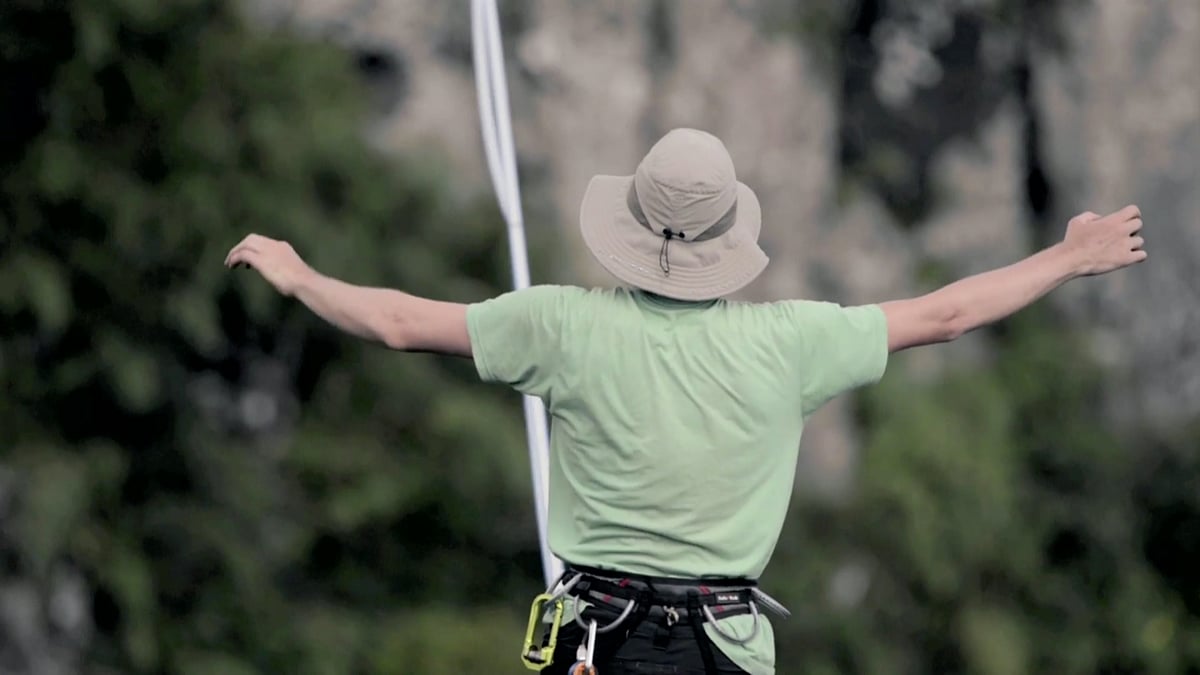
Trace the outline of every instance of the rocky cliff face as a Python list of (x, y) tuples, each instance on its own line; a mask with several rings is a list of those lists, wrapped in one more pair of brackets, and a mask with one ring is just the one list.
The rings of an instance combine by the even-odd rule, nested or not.
[[(695, 125), (724, 138), (744, 180), (759, 192), (765, 211), (764, 246), (773, 260), (767, 274), (745, 293), (748, 298), (816, 297), (859, 303), (920, 291), (916, 269), (931, 261), (958, 275), (1002, 264), (1055, 236), (1073, 212), (1143, 205), (1153, 263), (1115, 277), (1078, 283), (1052, 299), (1095, 334), (1095, 349), (1119, 372), (1122, 413), (1168, 421), (1195, 414), (1200, 396), (1200, 352), (1195, 335), (1200, 316), (1200, 176), (1200, 5), (1191, 0), (1062, 0), (1043, 13), (1001, 20), (1016, 3), (945, 0), (911, 8), (866, 1), (855, 12), (816, 2), (833, 16), (825, 33), (802, 30), (815, 16), (780, 13), (774, 2), (651, 2), (526, 0), (502, 3), (514, 119), (530, 228), (556, 228), (565, 247), (555, 277), (600, 285), (611, 282), (583, 250), (575, 222), (579, 201), (593, 173), (629, 174), (649, 144), (668, 128)], [(331, 32), (363, 52), (364, 71), (382, 92), (377, 136), (388, 147), (434, 144), (449, 153), (466, 189), (487, 189), (471, 72), (467, 3), (357, 3), (340, 0), (256, 1), (253, 6), (270, 21), (286, 17), (313, 30)], [(849, 448), (836, 407), (815, 421), (811, 445)], [(983, 343), (969, 340), (937, 354), (910, 357), (918, 372), (982, 353)]]
[(1066, 56), (1043, 52), (1037, 56), (1034, 99), (1044, 141), (1043, 156), (1055, 188), (1054, 219), (1062, 221), (1081, 205), (1100, 211), (1133, 202), (1141, 206), (1147, 226), (1145, 235), (1152, 262), (1128, 274), (1073, 285), (1058, 298), (1060, 305), (1095, 331), (1097, 353), (1120, 372), (1114, 414), (1165, 422), (1200, 411), (1200, 3), (1182, 0), (1137, 3), (1102, 0), (1085, 7), (1066, 23)]

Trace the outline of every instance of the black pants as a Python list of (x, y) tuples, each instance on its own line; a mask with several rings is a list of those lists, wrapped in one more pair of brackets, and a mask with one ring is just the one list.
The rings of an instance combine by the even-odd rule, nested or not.
[[(686, 621), (678, 623), (668, 629), (657, 620), (647, 619), (635, 624), (632, 618), (609, 633), (597, 635), (593, 662), (601, 675), (706, 675), (699, 645), (693, 627)], [(576, 650), (585, 638), (585, 632), (573, 620), (562, 623), (553, 663), (542, 675), (565, 675), (572, 664), (576, 663)], [(709, 642), (717, 669), (721, 675), (746, 675), (746, 671), (739, 668), (721, 652), (719, 648)], [(593, 606), (586, 609), (585, 618), (596, 620), (602, 627), (617, 617), (616, 612), (605, 607)], [(659, 630), (667, 631), (666, 635), (660, 634)]]

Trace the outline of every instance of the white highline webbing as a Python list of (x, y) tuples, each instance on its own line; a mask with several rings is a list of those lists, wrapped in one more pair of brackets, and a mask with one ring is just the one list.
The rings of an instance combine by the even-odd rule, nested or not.
[[(495, 0), (472, 0), (471, 11), (474, 66), (483, 140), (489, 171), (502, 214), (506, 222), (514, 289), (522, 289), (530, 286), (530, 278), (519, 185), (515, 157), (500, 29)], [(547, 587), (562, 574), (563, 565), (550, 551), (547, 539), (549, 453), (549, 438), (546, 412), (540, 399), (524, 395), (524, 410), (543, 574)]]

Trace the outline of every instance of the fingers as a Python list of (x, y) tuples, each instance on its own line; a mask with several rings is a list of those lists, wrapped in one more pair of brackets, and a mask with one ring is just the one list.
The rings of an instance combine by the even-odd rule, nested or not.
[(245, 244), (240, 244), (233, 248), (227, 256), (225, 262), (225, 267), (232, 267), (239, 263), (247, 263), (251, 262), (249, 257), (258, 255), (260, 251), (251, 245)]
[(1140, 208), (1135, 205), (1129, 205), (1116, 212), (1116, 213), (1121, 221), (1128, 221), (1141, 218)]
[(1076, 223), (1083, 224), (1100, 218), (1100, 215), (1090, 211), (1085, 211), (1069, 219), (1072, 224)]
[(256, 235), (251, 234), (244, 238), (232, 248), (231, 248), (224, 261), (224, 265), (227, 267), (231, 267), (233, 263), (232, 260), (234, 254), (246, 248)]
[(1134, 235), (1142, 229), (1143, 225), (1143, 220), (1139, 217), (1128, 221), (1124, 223), (1126, 232), (1130, 235)]
[(252, 253), (257, 254), (262, 252), (269, 244), (275, 241), (271, 239), (257, 234), (250, 234), (230, 250), (225, 259), (224, 265), (231, 268), (240, 263), (249, 265), (253, 262), (247, 258), (246, 253)]
[(1143, 237), (1139, 236), (1135, 236), (1130, 239), (1131, 250), (1137, 251), (1143, 247), (1145, 242)]
[(1137, 250), (1133, 251), (1131, 255), (1132, 263), (1140, 263), (1148, 258), (1148, 253), (1144, 250)]
[(252, 248), (245, 246), (234, 248), (227, 257), (224, 265), (229, 268), (234, 268), (239, 266), (248, 267), (257, 267), (257, 263), (259, 259), (260, 253)]

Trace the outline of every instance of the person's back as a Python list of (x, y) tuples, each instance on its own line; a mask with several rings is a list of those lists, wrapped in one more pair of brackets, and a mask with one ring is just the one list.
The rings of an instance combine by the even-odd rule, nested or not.
[(551, 589), (554, 598), (571, 597), (576, 615), (558, 637), (526, 651), (526, 663), (546, 665), (549, 651), (558, 670), (578, 656), (572, 675), (594, 663), (607, 675), (627, 673), (745, 673), (767, 675), (775, 672), (773, 634), (758, 607), (780, 609), (755, 587), (779, 536), (791, 490), (804, 419), (830, 397), (881, 378), (889, 352), (950, 340), (1016, 312), (1070, 279), (1112, 271), (1144, 260), (1141, 213), (1133, 205), (1103, 217), (1086, 211), (1070, 221), (1063, 241), (1010, 266), (968, 278), (923, 296), (858, 307), (801, 301), (754, 304), (722, 300), (755, 280), (768, 263), (757, 243), (762, 214), (754, 191), (736, 179), (731, 158), (718, 138), (697, 130), (673, 130), (651, 148), (633, 176), (594, 176), (584, 198), (579, 221), (585, 243), (599, 264), (633, 290), (588, 291), (567, 287), (534, 287), (468, 306), (426, 299), (387, 289), (357, 287), (315, 273), (285, 243), (252, 234), (229, 251), (227, 266), (251, 265), (275, 286), (347, 332), (405, 351), (430, 351), (473, 358), (483, 380), (498, 381), (547, 401), (551, 415), (549, 548), (568, 563), (568, 575)]
[[(564, 560), (633, 573), (673, 577), (759, 577), (773, 551), (791, 495), (799, 443), (807, 415), (837, 393), (882, 377), (887, 355), (885, 318), (878, 307), (846, 308), (815, 302), (740, 303), (727, 301), (685, 302), (628, 289), (600, 290), (545, 286), (476, 305), (467, 313), (477, 364), (482, 379), (504, 382), (545, 400), (552, 418), (550, 530), (556, 551)], [(516, 323), (506, 320), (515, 313), (532, 319)]]

